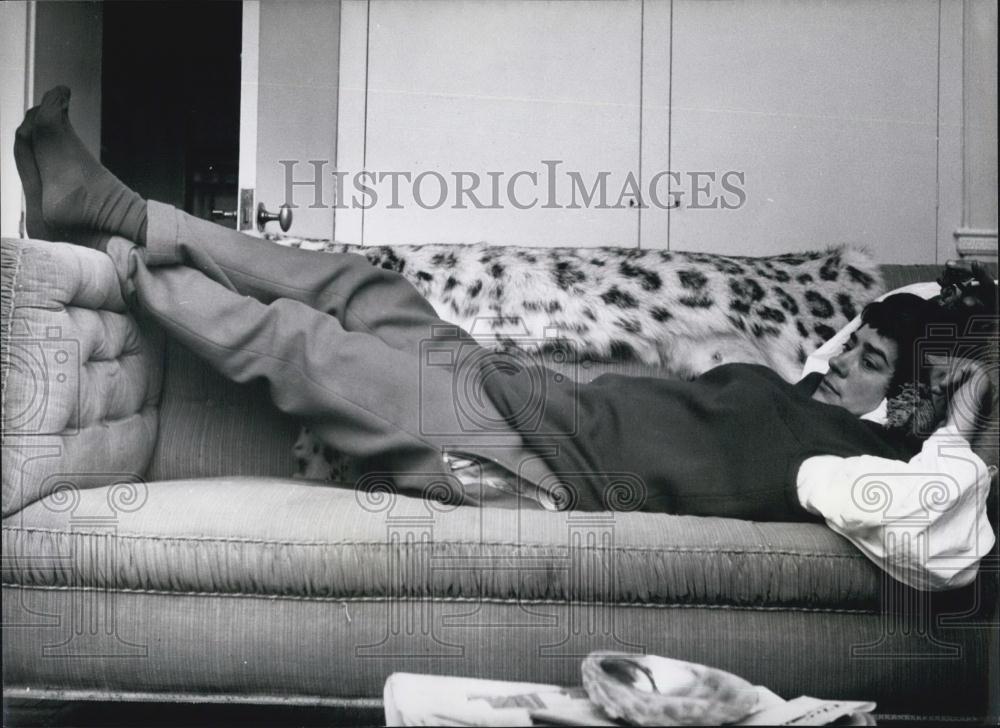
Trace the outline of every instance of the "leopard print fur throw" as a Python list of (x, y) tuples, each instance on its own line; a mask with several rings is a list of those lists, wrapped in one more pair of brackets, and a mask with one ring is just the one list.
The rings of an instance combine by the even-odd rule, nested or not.
[(517, 346), (519, 340), (570, 342), (579, 356), (616, 360), (632, 358), (663, 369), (669, 375), (692, 378), (721, 363), (746, 362), (766, 364), (790, 381), (798, 380), (805, 357), (857, 314), (864, 305), (884, 290), (878, 267), (867, 253), (848, 247), (767, 257), (724, 256), (715, 254), (612, 247), (556, 248), (501, 246), (483, 244), (364, 246), (270, 235), (276, 243), (304, 249), (362, 254), (375, 266), (397, 271), (413, 284), (444, 320), (458, 324), (485, 345)]

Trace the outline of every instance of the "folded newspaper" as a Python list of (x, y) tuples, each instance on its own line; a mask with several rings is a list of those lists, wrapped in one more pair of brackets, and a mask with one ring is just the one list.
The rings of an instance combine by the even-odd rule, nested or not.
[[(387, 680), (384, 690), (385, 719), (388, 726), (502, 726), (569, 725), (620, 726), (626, 722), (611, 720), (605, 711), (591, 700), (585, 688), (531, 683), (525, 683), (394, 672)], [(871, 713), (876, 704), (869, 702), (823, 700), (802, 696), (787, 702), (762, 686), (753, 686), (756, 700), (750, 713), (728, 724), (743, 726), (766, 725), (826, 725), (836, 721), (840, 725), (876, 725)]]

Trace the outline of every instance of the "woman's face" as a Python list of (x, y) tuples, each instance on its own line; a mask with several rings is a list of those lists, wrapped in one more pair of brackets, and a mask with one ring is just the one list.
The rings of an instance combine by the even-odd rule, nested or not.
[(877, 408), (885, 396), (894, 372), (897, 356), (896, 342), (883, 336), (867, 325), (862, 325), (849, 339), (842, 352), (830, 360), (830, 368), (812, 397), (816, 400), (845, 408), (853, 414), (860, 416)]

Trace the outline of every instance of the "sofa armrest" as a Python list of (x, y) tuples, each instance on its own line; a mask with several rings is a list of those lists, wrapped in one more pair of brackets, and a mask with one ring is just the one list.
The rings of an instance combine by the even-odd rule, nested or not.
[(3, 483), (2, 515), (6, 516), (55, 491), (93, 487), (120, 480), (140, 480), (148, 464), (156, 440), (159, 398), (162, 375), (162, 336), (150, 326), (141, 326), (125, 306), (112, 262), (104, 253), (64, 243), (8, 239), (2, 241), (2, 327)]

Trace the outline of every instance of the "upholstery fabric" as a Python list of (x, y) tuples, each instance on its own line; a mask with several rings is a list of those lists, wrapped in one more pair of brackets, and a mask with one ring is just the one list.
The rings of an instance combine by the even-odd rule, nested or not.
[[(158, 592), (336, 598), (431, 597), (536, 600), (584, 600), (617, 603), (873, 610), (877, 608), (881, 573), (855, 549), (824, 527), (808, 524), (782, 525), (716, 518), (707, 519), (639, 513), (587, 513), (457, 508), (377, 490), (369, 491), (284, 480), (222, 478), (148, 483), (114, 495), (109, 488), (79, 492), (71, 505), (40, 500), (4, 522), (3, 549), (11, 560), (29, 556), (18, 578), (26, 586), (64, 587), (73, 585)], [(113, 530), (76, 523), (81, 514), (113, 516)], [(60, 560), (60, 554), (94, 554), (109, 550), (106, 560)], [(609, 570), (607, 579), (590, 579), (594, 567)], [(123, 501), (129, 505), (112, 509), (107, 503)]]
[[(549, 603), (442, 600), (339, 600), (245, 597), (231, 598), (192, 595), (6, 587), (3, 596), (5, 623), (23, 625), (45, 621), (46, 625), (4, 628), (4, 690), (29, 698), (63, 697), (63, 690), (83, 691), (82, 697), (128, 699), (131, 693), (194, 702), (336, 704), (345, 698), (379, 700), (385, 679), (396, 670), (569, 685), (580, 684), (580, 663), (590, 649), (642, 651), (708, 664), (734, 673), (789, 698), (803, 694), (834, 699), (877, 700), (880, 714), (980, 716), (987, 715), (990, 667), (981, 631), (946, 625), (924, 640), (907, 633), (925, 625), (890, 621), (877, 614), (716, 608), (712, 607), (671, 608), (624, 605), (607, 608), (579, 602)], [(95, 628), (115, 630), (104, 635), (83, 624), (78, 634), (71, 632), (74, 611), (109, 607), (115, 623), (98, 623)]]
[(162, 343), (159, 335), (127, 313), (111, 261), (104, 253), (68, 244), (6, 239), (2, 243), (3, 344), (2, 367), (3, 437), (3, 515), (9, 514), (56, 490), (95, 487), (116, 480), (134, 481), (144, 474), (157, 439), (159, 390), (162, 382)]
[(300, 423), (284, 415), (271, 404), (266, 385), (241, 386), (230, 382), (179, 344), (168, 339), (166, 343), (164, 390), (160, 410), (160, 429), (147, 476), (150, 481), (201, 477), (254, 475), (259, 476), (288, 477), (294, 470), (292, 448)]

